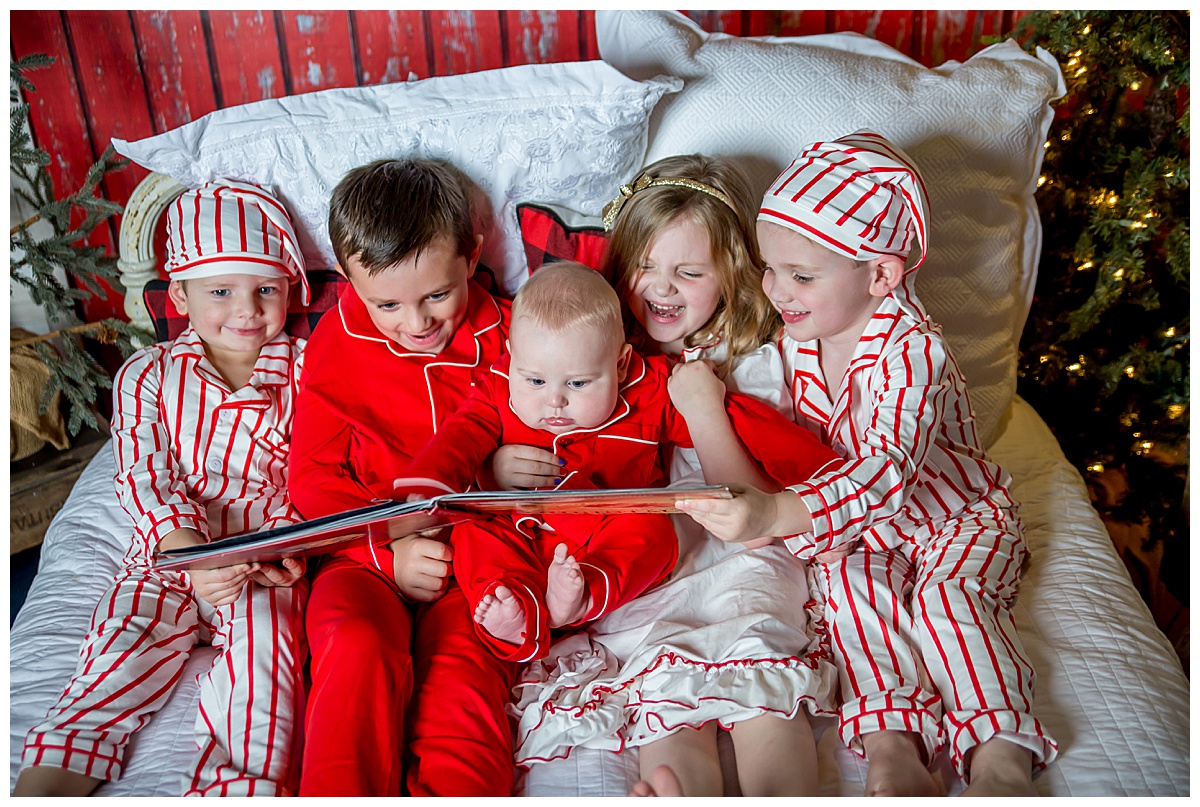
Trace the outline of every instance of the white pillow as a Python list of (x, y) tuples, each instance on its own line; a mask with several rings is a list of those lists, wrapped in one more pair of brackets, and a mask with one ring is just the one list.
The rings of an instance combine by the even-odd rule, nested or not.
[(335, 185), (350, 169), (380, 158), (415, 156), (448, 159), (479, 184), (491, 202), (494, 228), (485, 234), (483, 260), (511, 294), (528, 274), (514, 207), (524, 201), (555, 204), (596, 218), (622, 183), (641, 165), (645, 150), (649, 113), (664, 93), (679, 90), (678, 79), (632, 81), (601, 61), (521, 66), (412, 82), (319, 91), (222, 109), (166, 133), (134, 142), (112, 139), (117, 151), (141, 165), (193, 188), (218, 177), (256, 182), (277, 192), (292, 213), (308, 269), (332, 268), (336, 261), (328, 241), (328, 203)]
[(969, 385), (980, 439), (990, 445), (1015, 392), (1018, 342), (1032, 299), (1042, 231), (1033, 196), (1053, 113), (1048, 103), (1066, 93), (1061, 73), (1051, 56), (1039, 49), (1037, 59), (1010, 42), (989, 47), (962, 63), (950, 62), (930, 70), (880, 42), (852, 33), (789, 38), (744, 38), (706, 33), (680, 13), (665, 11), (597, 11), (597, 40), (602, 57), (634, 79), (666, 73), (686, 80), (684, 90), (660, 102), (652, 117), (646, 163), (675, 154), (698, 152), (739, 158), (761, 193), (806, 144), (870, 128), (891, 139), (911, 156), (923, 173), (932, 206), (928, 258), (918, 274), (917, 290), (930, 315), (941, 324)]

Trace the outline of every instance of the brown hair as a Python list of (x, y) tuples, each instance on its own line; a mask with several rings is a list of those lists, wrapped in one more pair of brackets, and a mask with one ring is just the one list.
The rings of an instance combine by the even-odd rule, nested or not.
[(352, 170), (339, 182), (332, 194), (328, 223), (330, 240), (339, 265), (347, 272), (349, 257), (355, 257), (371, 276), (412, 256), (417, 256), (439, 237), (447, 238), (463, 256), (469, 258), (476, 246), (472, 221), (471, 182), (461, 171), (444, 161), (417, 158), (379, 160)]
[(515, 330), (522, 318), (558, 334), (573, 327), (593, 327), (601, 330), (614, 349), (618, 349), (625, 341), (620, 301), (614, 289), (600, 273), (580, 263), (564, 261), (545, 265), (538, 269), (520, 289), (513, 302), (510, 331)]
[(684, 338), (685, 347), (702, 345), (720, 336), (727, 343), (729, 359), (748, 352), (777, 337), (783, 322), (761, 290), (764, 265), (759, 252), (755, 229), (758, 201), (742, 171), (729, 159), (694, 154), (663, 158), (644, 170), (654, 177), (680, 177), (704, 183), (726, 194), (735, 204), (737, 210), (712, 195), (686, 187), (667, 185), (644, 188), (627, 200), (616, 219), (602, 258), (601, 271), (615, 279), (624, 297), (631, 292), (644, 257), (654, 236), (663, 228), (681, 218), (689, 217), (707, 230), (721, 288), (720, 302), (712, 317), (700, 329)]

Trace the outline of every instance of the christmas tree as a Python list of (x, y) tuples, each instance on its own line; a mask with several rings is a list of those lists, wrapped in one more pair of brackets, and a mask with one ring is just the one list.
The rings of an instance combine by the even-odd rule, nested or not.
[[(113, 386), (107, 372), (85, 348), (80, 336), (119, 346), (124, 356), (135, 350), (135, 341), (152, 342), (152, 336), (116, 318), (84, 324), (76, 314), (76, 304), (90, 295), (101, 295), (100, 278), (120, 289), (115, 257), (107, 255), (104, 247), (83, 244), (90, 233), (107, 218), (122, 211), (121, 206), (97, 196), (97, 187), (107, 173), (128, 164), (115, 156), (111, 146), (89, 170), (82, 187), (61, 199), (57, 197), (49, 172), (50, 154), (34, 145), (28, 128), (29, 106), (21, 97), (35, 89), (24, 73), (49, 65), (55, 60), (40, 54), (26, 57), (10, 64), (10, 154), (14, 193), (37, 212), (33, 216), (10, 229), (10, 279), (29, 290), (30, 296), (52, 321), (67, 323), (61, 330), (11, 345), (30, 344), (51, 372), (42, 394), (40, 408), (44, 412), (59, 391), (69, 404), (67, 430), (75, 436), (84, 424), (97, 429), (96, 403), (99, 390)], [(52, 227), (51, 235), (39, 235), (33, 225), (42, 220)], [(62, 283), (58, 273), (60, 269), (75, 282)]]
[[(1021, 18), (1013, 35), (1028, 51), (1042, 46), (1060, 62), (1068, 90), (1051, 129), (1037, 199), (1044, 226), (1044, 240), (1033, 307), (1021, 346), (1018, 390), (1048, 422), (1069, 458), (1092, 483), (1116, 468), (1128, 481), (1129, 495), (1104, 515), (1115, 520), (1149, 522), (1151, 540), (1165, 540), (1164, 581), (1182, 602), (1187, 602), (1187, 521), (1184, 498), (1189, 420), (1189, 15), (1183, 11), (1035, 11)], [(1172, 569), (1180, 573), (1174, 581), (1166, 579)]]

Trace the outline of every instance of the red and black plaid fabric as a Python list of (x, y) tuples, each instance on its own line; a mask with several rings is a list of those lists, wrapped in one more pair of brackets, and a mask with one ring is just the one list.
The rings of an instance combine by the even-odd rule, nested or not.
[[(517, 208), (519, 227), (530, 273), (546, 264), (561, 261), (575, 261), (594, 269), (599, 269), (607, 237), (602, 227), (571, 228), (564, 224), (557, 214), (551, 210), (530, 204), (519, 204)], [(610, 284), (614, 278), (608, 277)]]
[[(306, 308), (302, 305), (298, 294), (292, 294), (285, 330), (291, 335), (307, 339), (323, 314), (336, 305), (342, 284), (348, 282), (333, 270), (316, 270), (307, 273), (311, 294), (311, 304)], [(143, 293), (143, 298), (153, 323), (156, 339), (161, 342), (173, 339), (185, 330), (188, 324), (188, 318), (179, 314), (167, 295), (168, 281), (163, 278), (148, 282)]]

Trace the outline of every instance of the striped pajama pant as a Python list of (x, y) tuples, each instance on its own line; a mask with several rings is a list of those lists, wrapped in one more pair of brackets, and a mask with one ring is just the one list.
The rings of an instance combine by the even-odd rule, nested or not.
[(135, 566), (125, 568), (98, 604), (73, 678), (46, 718), (27, 735), (21, 765), (58, 767), (108, 782), (120, 778), (128, 739), (163, 705), (181, 677), (187, 656), (200, 641), (220, 649), (212, 669), (200, 677), (200, 708), (195, 727), (198, 751), (180, 788), (184, 795), (285, 795), (296, 791), (301, 732), (296, 719), (303, 714), (303, 665), (307, 656), (302, 617), (309, 584), (303, 579), (290, 588), (262, 587), (249, 582), (235, 602), (215, 609), (195, 595), (186, 575)]
[(929, 759), (946, 743), (955, 769), (964, 776), (964, 758), (972, 748), (998, 735), (1032, 751), (1037, 770), (1050, 763), (1058, 746), (1032, 714), (1035, 671), (1025, 656), (1010, 609), (1027, 552), (1023, 540), (1000, 521), (987, 517), (969, 517), (948, 523), (924, 547), (911, 542), (887, 551), (859, 550), (819, 569), (827, 600), (826, 618), (843, 691), (840, 738), (862, 756), (861, 735), (884, 729), (911, 732), (922, 736)]

